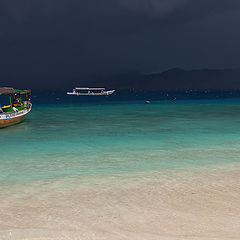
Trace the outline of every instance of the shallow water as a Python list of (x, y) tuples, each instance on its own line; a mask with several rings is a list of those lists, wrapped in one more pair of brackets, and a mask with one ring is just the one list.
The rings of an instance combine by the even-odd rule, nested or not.
[(151, 104), (136, 103), (132, 102), (92, 104), (69, 104), (35, 105), (31, 113), (24, 123), (0, 130), (0, 146), (1, 150), (0, 163), (0, 184), (27, 182), (70, 178), (104, 176), (153, 171), (183, 168), (231, 163), (239, 163), (240, 146), (240, 101), (234, 101), (203, 101), (155, 102)]
[(240, 189), (239, 182), (240, 159), (240, 100), (206, 100), (204, 101), (154, 101), (150, 104), (146, 104), (142, 101), (89, 103), (47, 104), (35, 104), (31, 113), (23, 123), (0, 130), (0, 239), (80, 239), (103, 240), (142, 239), (147, 240), (164, 239), (170, 240), (183, 239), (237, 239), (240, 233), (240, 213), (239, 209)]

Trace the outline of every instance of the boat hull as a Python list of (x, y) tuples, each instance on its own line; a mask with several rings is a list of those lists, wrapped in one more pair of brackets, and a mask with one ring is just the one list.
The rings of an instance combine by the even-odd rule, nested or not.
[(111, 90), (109, 91), (105, 91), (98, 93), (91, 92), (87, 93), (73, 92), (67, 92), (67, 95), (71, 95), (82, 96), (107, 96), (112, 94), (116, 91), (115, 90)]
[(25, 109), (25, 110), (14, 113), (12, 113), (0, 114), (0, 128), (8, 127), (19, 123), (23, 121), (27, 117), (28, 113), (32, 110), (30, 109)]

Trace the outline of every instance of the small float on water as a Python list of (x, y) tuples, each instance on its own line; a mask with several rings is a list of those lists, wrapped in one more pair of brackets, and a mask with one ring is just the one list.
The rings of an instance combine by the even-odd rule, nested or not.
[(18, 90), (13, 88), (5, 87), (0, 87), (0, 96), (7, 95), (9, 96), (9, 105), (0, 106), (0, 128), (6, 127), (22, 122), (26, 117), (31, 110), (32, 105), (31, 100), (31, 91), (29, 90)]
[(105, 88), (91, 88), (85, 87), (87, 88), (74, 88), (72, 92), (67, 92), (68, 95), (86, 96), (93, 96), (110, 95), (112, 94), (116, 91), (114, 90), (105, 90)]

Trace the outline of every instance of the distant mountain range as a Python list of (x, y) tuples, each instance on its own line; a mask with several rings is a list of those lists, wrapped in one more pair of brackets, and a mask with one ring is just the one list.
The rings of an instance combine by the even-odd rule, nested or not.
[(162, 90), (202, 90), (206, 89), (215, 90), (221, 90), (240, 89), (240, 69), (226, 69), (216, 70), (210, 69), (190, 70), (186, 70), (179, 68), (174, 68), (160, 73), (144, 74), (128, 74), (115, 76), (107, 78), (99, 79), (95, 81), (90, 84), (92, 86), (97, 86), (101, 83), (100, 85), (108, 88), (121, 89), (131, 89)]

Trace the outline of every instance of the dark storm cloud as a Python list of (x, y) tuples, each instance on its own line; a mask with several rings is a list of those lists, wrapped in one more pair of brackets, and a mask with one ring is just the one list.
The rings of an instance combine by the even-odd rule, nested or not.
[[(40, 27), (54, 26), (58, 29), (65, 30), (69, 28), (78, 27), (79, 32), (83, 30), (90, 33), (96, 31), (104, 30), (108, 32), (129, 32), (129, 28), (134, 32), (136, 26), (140, 29), (154, 22), (161, 24), (168, 23), (175, 24), (182, 21), (186, 22), (200, 19), (206, 16), (220, 13), (239, 8), (239, 1), (235, 0), (177, 0), (90, 0), (86, 1), (76, 0), (25, 0), (21, 1), (15, 0), (3, 0), (0, 2), (1, 14), (1, 21), (9, 31), (9, 26), (13, 27), (13, 31), (27, 30), (28, 25), (39, 27), (37, 24), (43, 25)], [(61, 29), (60, 26), (64, 27)]]
[[(234, 50), (239, 39), (237, 32), (239, 21), (240, 2), (236, 0), (108, 0), (90, 0), (86, 1), (78, 0), (1, 0), (0, 5), (0, 47), (1, 53), (0, 60), (1, 68), (0, 75), (1, 79), (8, 79), (9, 84), (15, 84), (17, 79), (21, 79), (24, 83), (29, 84), (35, 79), (35, 86), (40, 87), (44, 83), (55, 85), (58, 80), (58, 85), (67, 86), (67, 80), (83, 78), (87, 79), (88, 76), (108, 73), (112, 74), (132, 70), (143, 72), (167, 68), (172, 66), (197, 67), (207, 67), (207, 65), (217, 67), (232, 67), (239, 57), (239, 52)], [(222, 56), (219, 52), (223, 51)]]

